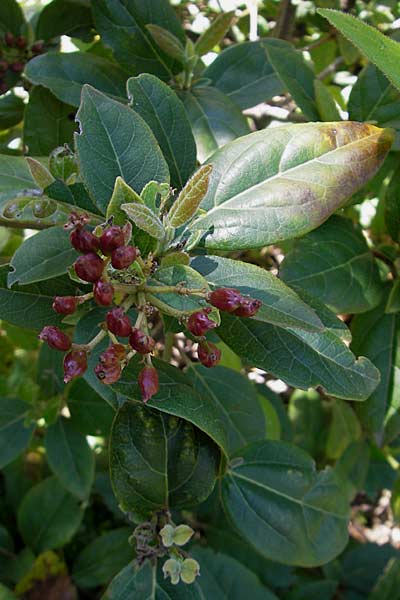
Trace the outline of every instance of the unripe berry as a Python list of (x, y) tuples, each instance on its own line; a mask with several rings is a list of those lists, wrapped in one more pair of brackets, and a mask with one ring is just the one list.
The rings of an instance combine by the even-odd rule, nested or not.
[(16, 61), (10, 65), (11, 70), (15, 73), (20, 73), (24, 70), (25, 66), (25, 64), (24, 63), (20, 61)]
[(114, 295), (114, 289), (112, 285), (108, 282), (100, 281), (95, 282), (93, 288), (94, 299), (96, 303), (102, 306), (109, 306), (112, 304)]
[(62, 331), (58, 327), (54, 326), (45, 326), (39, 335), (39, 339), (47, 342), (50, 348), (62, 351), (68, 351), (71, 347), (71, 341), (69, 337)]
[(68, 383), (70, 381), (74, 378), (81, 376), (84, 374), (87, 368), (87, 352), (80, 350), (73, 350), (65, 356), (64, 361), (64, 383)]
[(129, 317), (125, 314), (122, 308), (116, 307), (107, 313), (106, 319), (108, 330), (118, 336), (123, 337), (127, 337), (131, 334), (132, 326)]
[(210, 368), (216, 366), (220, 360), (221, 356), (221, 351), (213, 343), (209, 342), (200, 342), (198, 349), (198, 356), (199, 360), (205, 367)]
[(126, 354), (124, 346), (120, 344), (111, 344), (99, 357), (99, 362), (105, 367), (109, 367), (115, 364), (120, 364), (123, 359), (125, 358)]
[(242, 298), (239, 290), (231, 288), (220, 288), (210, 293), (207, 299), (209, 303), (220, 310), (227, 312), (232, 312), (238, 308), (239, 308)]
[(113, 364), (109, 366), (106, 366), (102, 364), (97, 364), (94, 370), (96, 375), (101, 382), (105, 384), (110, 384), (114, 383), (120, 379), (122, 371), (120, 364)]
[(44, 43), (40, 41), (36, 42), (31, 46), (31, 49), (32, 53), (37, 54), (39, 54), (43, 52), (44, 48)]
[(85, 281), (93, 283), (101, 278), (104, 268), (104, 263), (102, 259), (96, 254), (92, 253), (88, 253), (81, 256), (75, 261), (74, 266), (75, 271), (79, 278)]
[(20, 36), (16, 38), (15, 43), (17, 47), (21, 49), (25, 49), (27, 45), (27, 41), (25, 37), (21, 36)]
[(259, 300), (251, 298), (243, 298), (240, 307), (234, 311), (234, 314), (241, 317), (253, 317), (257, 313), (263, 303)]
[(142, 331), (140, 329), (134, 328), (131, 333), (129, 338), (129, 342), (132, 347), (136, 351), (141, 354), (146, 354), (152, 352), (155, 346), (155, 340), (151, 336), (147, 335)]
[(79, 303), (79, 298), (72, 296), (66, 296), (64, 297), (56, 296), (53, 303), (52, 307), (57, 313), (62, 314), (68, 315), (74, 313)]
[(6, 32), (5, 36), (4, 37), (5, 44), (10, 47), (13, 47), (15, 44), (15, 40), (14, 35), (10, 32)]
[(100, 246), (101, 250), (105, 255), (109, 255), (116, 249), (121, 246), (125, 245), (125, 238), (124, 233), (121, 227), (117, 226), (111, 226), (104, 230), (104, 231), (100, 238)]
[(111, 262), (112, 266), (116, 269), (125, 269), (131, 265), (135, 260), (137, 256), (137, 251), (135, 247), (129, 246), (122, 246), (117, 248), (112, 252), (111, 257)]
[(89, 231), (81, 227), (77, 227), (72, 231), (70, 235), (70, 239), (71, 243), (76, 250), (83, 253), (96, 252), (99, 248), (99, 238), (93, 234)]
[(3, 73), (8, 69), (9, 65), (10, 64), (6, 61), (8, 60), (0, 60), (0, 72)]
[(152, 366), (145, 366), (140, 372), (138, 378), (138, 382), (141, 392), (143, 401), (146, 402), (154, 395), (158, 392), (159, 388), (159, 380), (157, 370)]
[(207, 314), (211, 311), (210, 307), (201, 311), (196, 312), (191, 314), (187, 322), (187, 329), (195, 336), (203, 336), (208, 331), (217, 327), (217, 323), (209, 318)]

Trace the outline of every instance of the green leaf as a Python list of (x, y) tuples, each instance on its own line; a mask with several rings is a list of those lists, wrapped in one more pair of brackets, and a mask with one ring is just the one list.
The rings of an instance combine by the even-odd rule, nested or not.
[(324, 564), (339, 554), (348, 542), (347, 525), (349, 508), (341, 493), (341, 482), (330, 468), (318, 473), (310, 456), (287, 442), (267, 441), (252, 444), (238, 455), (237, 465), (226, 474), (222, 481), (222, 490), (224, 505), (231, 520), (243, 538), (265, 556), (285, 564), (308, 567)]
[(46, 53), (29, 61), (24, 74), (32, 83), (46, 87), (61, 101), (74, 106), (79, 106), (83, 84), (89, 84), (101, 91), (116, 98), (125, 99), (125, 89), (127, 74), (114, 63), (90, 53), (76, 52), (78, 53)]
[(212, 165), (206, 165), (199, 168), (186, 184), (171, 208), (168, 214), (169, 223), (174, 227), (179, 227), (183, 225), (195, 215), (199, 207), (202, 200), (207, 192), (209, 179), (212, 169)]
[(286, 255), (280, 267), (280, 277), (288, 284), (303, 288), (326, 304), (337, 313), (356, 313), (368, 311), (376, 306), (382, 298), (382, 285), (376, 261), (365, 240), (360, 227), (354, 226), (351, 220), (337, 216), (333, 216), (318, 228), (301, 239), (295, 241), (293, 246)]
[(95, 462), (94, 461), (94, 455), (84, 435), (75, 430), (69, 419), (60, 417), (55, 424), (47, 429), (44, 440), (47, 459), (51, 469), (64, 487), (73, 495), (82, 500), (86, 499), (89, 495), (93, 483)]
[(397, 383), (400, 373), (400, 357), (397, 351), (399, 340), (399, 328), (395, 314), (384, 314), (385, 300), (381, 305), (369, 312), (355, 317), (352, 321), (351, 328), (353, 337), (352, 346), (353, 351), (369, 358), (379, 370), (381, 376), (380, 383), (363, 404), (357, 407), (357, 413), (363, 426), (370, 432), (377, 434), (381, 433), (388, 411), (396, 412), (400, 403), (400, 389)]
[(6, 398), (2, 397), (0, 400), (0, 467), (2, 468), (6, 465), (11, 462), (28, 446), (34, 430), (34, 425), (25, 426), (24, 422), (30, 409), (28, 404), (17, 398)]
[(206, 499), (213, 489), (219, 465), (220, 454), (216, 445), (203, 433), (188, 422), (150, 410), (141, 404), (128, 402), (118, 411), (113, 424), (110, 445), (110, 466), (113, 489), (122, 511), (132, 513), (134, 521), (140, 521), (150, 517), (154, 511), (168, 508), (181, 508), (197, 504)]
[(137, 227), (145, 232), (152, 237), (158, 240), (162, 240), (165, 236), (165, 230), (163, 224), (156, 214), (154, 214), (145, 204), (132, 202), (130, 203), (121, 205), (121, 209), (125, 212), (128, 217)]
[(28, 165), (24, 157), (17, 157), (5, 155), (0, 155), (0, 202), (1, 206), (6, 200), (14, 199), (17, 194), (22, 192), (25, 190), (32, 190), (39, 191), (38, 187), (35, 183), (30, 172)]
[(224, 37), (232, 25), (235, 21), (235, 11), (230, 11), (220, 14), (212, 21), (210, 25), (200, 36), (196, 41), (194, 48), (196, 55), (202, 56), (213, 50), (213, 49)]
[(385, 313), (396, 313), (400, 311), (400, 279), (395, 279), (395, 280), (391, 289), (388, 297), (387, 302), (385, 309)]
[(93, 20), (90, 5), (86, 0), (54, 0), (40, 11), (36, 26), (36, 38), (42, 40), (48, 40), (63, 35), (88, 41), (92, 39)]
[[(206, 280), (194, 269), (183, 264), (176, 264), (171, 266), (162, 267), (158, 269), (152, 278), (148, 280), (148, 289), (150, 290), (152, 286), (176, 286), (183, 283), (185, 288), (203, 290), (207, 291), (209, 288)], [(183, 313), (191, 313), (204, 307), (204, 300), (201, 296), (180, 294), (174, 292), (164, 293), (158, 293), (154, 292), (150, 297), (157, 302), (156, 306), (166, 314), (179, 317), (183, 316)]]
[(25, 24), (25, 19), (21, 7), (16, 0), (3, 0), (0, 4), (0, 30), (4, 33), (9, 31), (10, 32), (17, 36), (20, 35), (22, 29)]
[(224, 315), (217, 335), (240, 356), (255, 366), (264, 370), (283, 380), (288, 384), (306, 390), (310, 387), (322, 386), (327, 394), (349, 400), (362, 401), (369, 397), (379, 382), (379, 372), (369, 360), (362, 356), (357, 359), (342, 340), (333, 331), (312, 332), (293, 327), (286, 329), (251, 319), (240, 319), (231, 315)]
[(48, 187), (53, 184), (55, 180), (53, 176), (46, 166), (39, 161), (31, 157), (25, 157), (28, 164), (31, 175), (34, 181), (39, 188), (44, 189)]
[(37, 553), (50, 549), (63, 547), (73, 536), (80, 526), (83, 513), (76, 499), (60, 485), (56, 477), (49, 477), (33, 487), (28, 491), (18, 509), (18, 528), (26, 544)]
[(400, 559), (391, 558), (389, 561), (370, 594), (368, 596), (368, 600), (390, 600), (394, 598), (398, 592), (400, 584)]
[[(209, 212), (190, 227), (192, 231), (206, 234), (205, 243), (207, 247), (227, 250), (259, 247), (302, 235), (319, 226), (374, 175), (382, 163), (394, 139), (391, 130), (382, 130), (370, 125), (351, 122), (315, 123), (289, 125), (255, 132), (230, 143), (214, 154), (210, 161), (213, 167), (207, 194), (201, 206)], [(361, 163), (363, 169), (355, 170), (354, 165)]]
[(229, 97), (238, 106), (242, 109), (246, 109), (282, 93), (285, 88), (269, 61), (267, 51), (269, 47), (278, 47), (286, 48), (290, 47), (288, 43), (281, 40), (268, 39), (254, 42), (246, 42), (232, 45), (219, 54), (203, 73), (203, 77), (211, 80), (211, 84)]
[(52, 309), (52, 305), (55, 295), (76, 295), (80, 291), (76, 283), (65, 277), (61, 277), (35, 284), (22, 286), (14, 285), (12, 289), (8, 289), (7, 284), (7, 277), (9, 270), (9, 265), (0, 266), (0, 318), (13, 324), (22, 327), (28, 327), (35, 330), (40, 330), (46, 325), (60, 325), (62, 321), (63, 316), (58, 314)]
[(25, 105), (22, 99), (18, 97), (12, 93), (0, 97), (0, 130), (4, 130), (12, 127), (19, 124), (23, 120), (24, 114)]
[(322, 121), (340, 121), (340, 114), (333, 97), (329, 91), (328, 87), (323, 84), (320, 80), (314, 78), (314, 93), (316, 106), (319, 114)]
[(69, 205), (69, 211), (72, 207), (76, 207), (84, 209), (90, 215), (92, 224), (98, 224), (104, 220), (102, 219), (97, 221), (95, 215), (101, 214), (98, 208), (94, 205), (83, 184), (81, 183), (76, 183), (69, 185), (59, 179), (58, 179), (46, 188), (46, 193), (49, 197)]
[(384, 73), (397, 89), (400, 89), (400, 44), (379, 32), (378, 30), (366, 24), (350, 15), (335, 10), (327, 9), (318, 9), (317, 12), (327, 19), (343, 35), (359, 48), (362, 53)]
[(151, 74), (142, 74), (135, 78), (130, 78), (126, 84), (131, 106), (146, 122), (154, 134), (167, 162), (171, 176), (171, 185), (181, 189), (196, 167), (196, 147), (190, 124), (183, 106), (176, 94), (165, 84)]
[(313, 331), (319, 330), (323, 328), (322, 322), (312, 308), (305, 303), (298, 295), (275, 276), (266, 270), (252, 264), (217, 256), (198, 256), (193, 259), (191, 263), (192, 268), (199, 272), (213, 288), (226, 287), (233, 287), (240, 290), (242, 294), (249, 295), (262, 301), (262, 305), (253, 319), (286, 327), (294, 326)]
[(146, 27), (157, 46), (163, 50), (167, 55), (176, 60), (181, 64), (185, 64), (186, 60), (185, 49), (180, 39), (167, 30), (157, 25), (149, 24)]
[(107, 207), (106, 216), (107, 220), (112, 217), (114, 225), (124, 225), (126, 221), (126, 213), (121, 209), (121, 205), (125, 203), (131, 203), (136, 202), (140, 204), (143, 202), (140, 196), (129, 186), (125, 182), (119, 175), (115, 181), (114, 189), (109, 203)]
[(199, 365), (188, 370), (187, 374), (192, 383), (195, 390), (202, 396), (208, 396), (217, 407), (220, 413), (220, 418), (228, 437), (228, 453), (232, 454), (252, 442), (265, 439), (266, 430), (265, 419), (254, 387), (246, 377), (230, 369), (223, 367), (216, 367), (210, 370)]
[(78, 256), (77, 252), (71, 245), (69, 237), (69, 232), (60, 227), (55, 227), (38, 232), (29, 238), (18, 248), (11, 261), (10, 266), (14, 269), (8, 275), (8, 285), (11, 287), (14, 283), (24, 284), (28, 284), (53, 278), (66, 272)]
[(328, 431), (328, 417), (327, 410), (319, 393), (314, 390), (303, 391), (299, 390), (294, 390), (289, 399), (288, 412), (288, 416), (292, 425), (293, 436), (291, 441), (297, 446), (307, 452), (317, 460), (325, 457), (326, 438)]
[(120, 175), (138, 194), (148, 181), (154, 180), (162, 182), (169, 180), (168, 167), (151, 130), (139, 115), (127, 107), (111, 99), (85, 84), (82, 93), (82, 101), (77, 115), (80, 125), (80, 135), (76, 134), (76, 145), (81, 175), (96, 205), (105, 213), (113, 192), (115, 180)]
[(148, 0), (144, 2), (137, 0), (93, 0), (92, 7), (96, 28), (105, 44), (111, 48), (117, 61), (132, 75), (143, 73), (151, 73), (163, 79), (170, 79), (172, 70), (176, 70), (172, 61), (155, 43), (146, 28), (147, 24), (155, 24), (169, 31), (183, 42), (184, 38), (184, 32), (178, 20), (172, 7), (167, 0)]
[(329, 459), (339, 459), (349, 445), (353, 442), (358, 441), (361, 437), (361, 426), (353, 410), (349, 404), (340, 400), (336, 399), (331, 406), (332, 418), (326, 443), (326, 454)]
[[(73, 134), (76, 128), (75, 119), (75, 109), (71, 106), (61, 102), (47, 89), (37, 85), (30, 93), (29, 102), (25, 110), (24, 127), (24, 143), (28, 148), (29, 154), (33, 156), (44, 156), (50, 153), (53, 149), (66, 143), (72, 143), (73, 138)], [(43, 114), (47, 116), (43, 120)]]
[(115, 414), (115, 410), (91, 387), (86, 383), (84, 379), (76, 379), (68, 390), (68, 408), (71, 414), (71, 422), (75, 429), (86, 435), (108, 437), (111, 427), (112, 420)]
[(212, 155), (214, 151), (240, 136), (248, 134), (250, 129), (246, 119), (237, 105), (218, 89), (210, 86), (198, 86), (189, 91), (178, 94), (183, 103), (192, 128), (197, 147), (197, 156), (199, 163), (203, 162)]
[(400, 242), (400, 204), (398, 200), (400, 191), (400, 167), (395, 169), (387, 187), (384, 198), (385, 202), (385, 206), (384, 219), (387, 230), (394, 241), (396, 242)]
[(72, 577), (77, 586), (81, 588), (91, 588), (106, 584), (134, 557), (134, 549), (128, 544), (128, 539), (131, 533), (131, 528), (119, 528), (104, 533), (91, 542), (79, 553), (74, 562), (72, 568)]
[(399, 105), (400, 95), (398, 91), (391, 85), (389, 81), (374, 65), (370, 63), (360, 73), (355, 84), (352, 89), (348, 102), (349, 119), (356, 121), (368, 121), (381, 126), (399, 128), (400, 120), (400, 110)]

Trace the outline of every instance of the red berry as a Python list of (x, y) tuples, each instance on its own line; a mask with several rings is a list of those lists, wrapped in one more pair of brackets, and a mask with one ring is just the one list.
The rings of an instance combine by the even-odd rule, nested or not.
[(20, 73), (24, 70), (25, 66), (25, 64), (24, 63), (20, 61), (16, 61), (10, 65), (11, 70), (15, 73)]
[(104, 366), (103, 364), (99, 364), (95, 367), (94, 371), (96, 375), (101, 382), (105, 384), (110, 384), (114, 383), (120, 379), (122, 371), (121, 366), (117, 364), (113, 364), (109, 366)]
[(72, 231), (70, 235), (70, 239), (71, 243), (76, 250), (83, 253), (96, 252), (99, 248), (99, 238), (90, 232), (85, 229), (81, 227), (77, 227)]
[(47, 342), (50, 348), (62, 351), (68, 351), (71, 347), (71, 341), (69, 337), (62, 331), (58, 327), (54, 326), (45, 326), (39, 335), (39, 339)]
[(10, 47), (13, 47), (15, 44), (15, 40), (14, 35), (10, 32), (6, 32), (5, 36), (4, 37), (5, 44)]
[(135, 247), (129, 246), (122, 246), (113, 250), (111, 257), (111, 262), (112, 266), (116, 269), (125, 269), (131, 265), (135, 260), (137, 256), (137, 251)]
[(72, 379), (83, 375), (87, 368), (87, 352), (79, 350), (74, 350), (67, 354), (64, 359), (64, 382), (67, 383), (72, 380)]
[(37, 54), (39, 54), (43, 52), (44, 48), (44, 43), (40, 41), (36, 42), (31, 46), (31, 49), (32, 53)]
[(98, 255), (91, 252), (81, 256), (75, 261), (74, 266), (75, 271), (79, 278), (85, 281), (93, 283), (101, 278), (104, 268), (104, 262)]
[(221, 356), (221, 352), (213, 343), (209, 342), (200, 342), (198, 349), (198, 356), (199, 360), (205, 367), (210, 368), (215, 366), (220, 360)]
[(138, 382), (141, 392), (143, 401), (146, 402), (154, 395), (158, 392), (159, 388), (159, 380), (157, 370), (152, 366), (145, 366), (140, 372), (138, 378)]
[(129, 342), (132, 347), (136, 351), (141, 354), (146, 354), (152, 352), (155, 346), (155, 340), (151, 336), (147, 335), (142, 331), (136, 328), (134, 328), (131, 333), (129, 338)]
[(109, 367), (113, 365), (118, 364), (125, 358), (126, 354), (124, 346), (120, 344), (112, 344), (101, 354), (99, 358), (99, 362), (105, 367)]
[(116, 249), (121, 246), (125, 245), (125, 238), (124, 233), (121, 227), (117, 226), (111, 226), (104, 230), (104, 231), (100, 238), (100, 246), (101, 250), (105, 255), (109, 255)]
[(127, 337), (131, 334), (132, 326), (129, 317), (125, 314), (123, 308), (116, 307), (107, 313), (106, 319), (108, 330), (118, 336), (123, 337)]
[(20, 36), (16, 38), (15, 43), (17, 47), (21, 49), (25, 49), (27, 45), (27, 41), (25, 37), (21, 36)]
[(209, 294), (208, 298), (208, 302), (217, 308), (223, 311), (228, 312), (232, 312), (237, 309), (240, 305), (242, 297), (239, 290), (231, 288), (219, 288)]
[(243, 298), (240, 307), (235, 310), (234, 314), (241, 317), (253, 317), (257, 313), (263, 303), (259, 300), (251, 298)]
[(187, 322), (187, 327), (190, 332), (195, 336), (203, 336), (208, 331), (217, 327), (217, 323), (209, 318), (208, 315), (211, 309), (209, 308), (191, 314)]
[(5, 60), (0, 60), (0, 71), (1, 73), (5, 72), (8, 68), (9, 67), (9, 63)]
[(112, 304), (114, 295), (114, 289), (112, 285), (108, 282), (100, 281), (95, 282), (93, 288), (94, 299), (97, 304), (104, 306), (109, 306)]
[(68, 296), (62, 297), (56, 296), (53, 303), (52, 307), (57, 313), (69, 315), (74, 313), (79, 303), (79, 298), (72, 296)]

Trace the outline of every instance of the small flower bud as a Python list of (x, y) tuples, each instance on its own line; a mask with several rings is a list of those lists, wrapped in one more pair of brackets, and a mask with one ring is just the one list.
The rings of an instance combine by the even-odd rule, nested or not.
[(88, 253), (81, 256), (75, 261), (74, 266), (75, 271), (79, 278), (85, 281), (93, 283), (99, 279), (100, 279), (104, 269), (104, 263), (102, 259), (96, 254), (92, 253)]
[(14, 35), (10, 32), (6, 32), (4, 38), (5, 44), (9, 47), (14, 47), (15, 45), (15, 39)]
[(112, 285), (108, 282), (100, 281), (95, 282), (93, 288), (94, 299), (96, 303), (102, 306), (109, 306), (112, 304), (114, 295), (114, 289)]
[(121, 227), (117, 226), (112, 226), (105, 229), (100, 238), (100, 247), (102, 252), (106, 255), (110, 255), (116, 249), (125, 244), (125, 239), (124, 232)]
[(211, 368), (217, 365), (220, 360), (221, 356), (221, 352), (214, 343), (208, 342), (200, 342), (198, 348), (198, 358), (201, 363), (207, 368)]
[(194, 530), (190, 526), (183, 524), (176, 526), (173, 535), (173, 543), (179, 546), (183, 546), (187, 544), (194, 534)]
[(64, 382), (67, 383), (73, 379), (82, 376), (85, 372), (87, 368), (87, 354), (85, 351), (77, 350), (73, 350), (65, 356), (64, 361)]
[(70, 236), (70, 240), (73, 247), (78, 251), (83, 253), (96, 252), (99, 248), (99, 238), (87, 230), (82, 227), (77, 227), (71, 232)]
[(165, 579), (170, 577), (172, 585), (176, 585), (179, 583), (182, 563), (176, 559), (170, 558), (164, 564), (162, 568)]
[(262, 305), (262, 303), (260, 300), (251, 298), (243, 298), (240, 307), (235, 310), (234, 314), (241, 317), (253, 317), (258, 311)]
[(65, 297), (56, 296), (53, 303), (52, 307), (57, 313), (62, 314), (69, 315), (74, 313), (79, 303), (79, 298), (72, 296), (63, 296)]
[(114, 383), (120, 379), (122, 371), (121, 366), (117, 364), (113, 364), (109, 366), (105, 366), (99, 363), (95, 367), (94, 371), (99, 380), (103, 383), (108, 385)]
[(141, 354), (146, 354), (152, 352), (155, 346), (155, 340), (151, 336), (147, 335), (142, 331), (136, 328), (134, 328), (131, 333), (129, 338), (129, 342), (132, 347), (136, 351)]
[(146, 402), (154, 395), (158, 392), (159, 388), (159, 380), (157, 370), (152, 366), (146, 366), (139, 372), (138, 382), (142, 395), (143, 401)]
[(22, 36), (18, 36), (15, 41), (15, 45), (20, 49), (25, 49), (27, 45), (27, 41), (25, 37)]
[(38, 337), (41, 341), (46, 341), (50, 348), (62, 351), (68, 351), (71, 347), (71, 341), (69, 337), (62, 331), (58, 327), (54, 326), (45, 326), (42, 330)]
[(194, 582), (196, 578), (200, 573), (200, 566), (196, 559), (188, 558), (183, 561), (181, 568), (180, 579), (186, 584), (190, 584)]
[(171, 547), (173, 545), (174, 541), (174, 533), (175, 529), (171, 524), (167, 524), (160, 530), (160, 534), (162, 541), (163, 545), (167, 548)]
[(238, 308), (239, 308), (242, 297), (239, 290), (231, 288), (219, 288), (209, 294), (208, 298), (208, 302), (220, 310), (227, 312), (232, 312)]
[(124, 346), (120, 344), (112, 344), (99, 356), (99, 361), (103, 366), (108, 367), (116, 364), (120, 364), (123, 359), (125, 358), (126, 354)]
[(11, 70), (15, 73), (22, 73), (25, 67), (25, 65), (24, 63), (20, 61), (16, 61), (10, 65)]
[(129, 246), (122, 246), (117, 248), (112, 252), (111, 257), (111, 262), (112, 266), (116, 269), (125, 269), (129, 267), (136, 259), (137, 255), (137, 251), (135, 247)]
[(107, 313), (106, 319), (108, 330), (118, 336), (123, 337), (127, 337), (131, 334), (132, 326), (129, 317), (125, 314), (123, 308), (117, 307)]
[(187, 329), (195, 336), (202, 336), (206, 334), (206, 332), (217, 327), (217, 323), (209, 318), (207, 314), (211, 311), (210, 307), (201, 311), (196, 312), (191, 314), (187, 322)]
[(40, 54), (43, 52), (44, 48), (44, 43), (41, 41), (36, 41), (31, 47), (31, 52), (34, 54)]

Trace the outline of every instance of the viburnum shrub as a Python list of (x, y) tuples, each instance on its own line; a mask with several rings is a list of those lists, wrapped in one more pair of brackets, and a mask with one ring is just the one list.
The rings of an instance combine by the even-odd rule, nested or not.
[[(58, 598), (243, 600), (248, 594), (258, 599), (393, 600), (398, 588), (400, 565), (395, 536), (383, 547), (370, 542), (399, 516), (398, 451), (400, 438), (399, 397), (400, 224), (399, 185), (400, 62), (398, 42), (390, 35), (400, 16), (392, 6), (346, 2), (342, 13), (313, 2), (236, 2), (231, 12), (221, 12), (214, 3), (155, 0), (54, 0), (25, 16), (16, 0), (0, 1), (0, 447), (0, 598)], [(65, 53), (66, 36), (77, 51)]]

